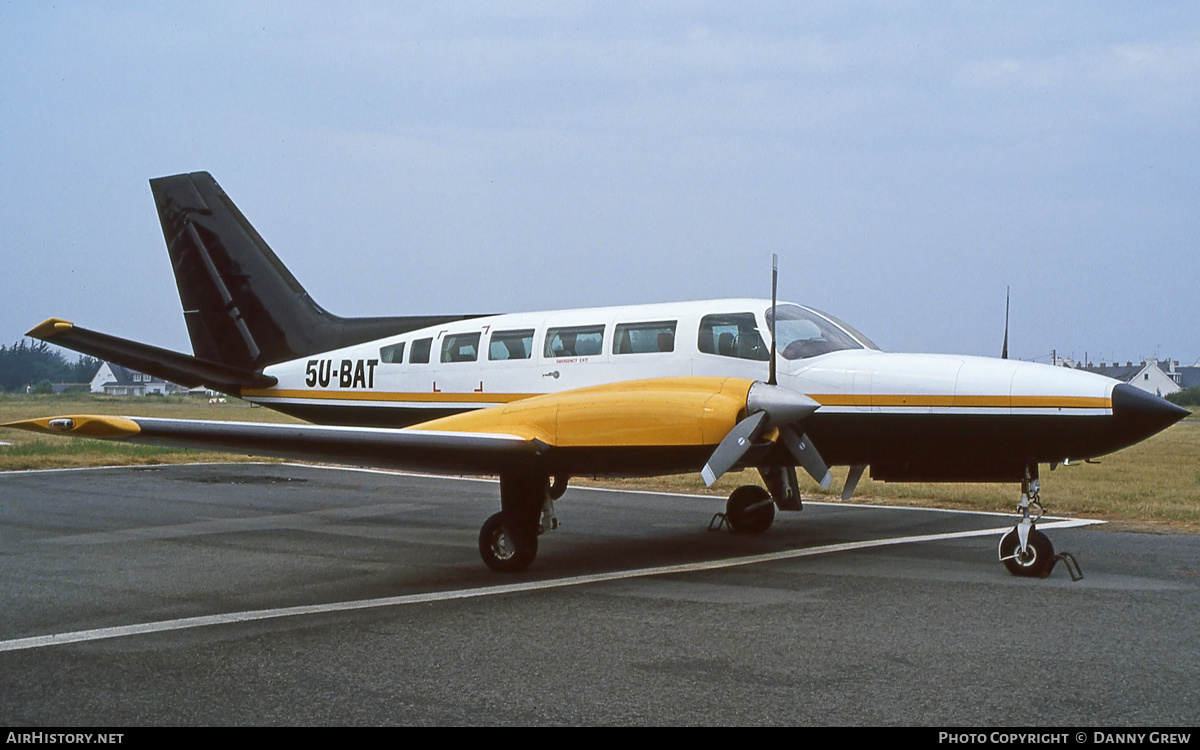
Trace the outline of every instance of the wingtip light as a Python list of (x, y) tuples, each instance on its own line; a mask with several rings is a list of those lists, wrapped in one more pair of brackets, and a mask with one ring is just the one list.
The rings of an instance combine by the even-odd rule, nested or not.
[(140, 433), (142, 428), (133, 420), (125, 417), (98, 415), (72, 415), (66, 416), (31, 419), (5, 423), (0, 426), (41, 433), (58, 434), (71, 434), (75, 436), (108, 439), (132, 437)]

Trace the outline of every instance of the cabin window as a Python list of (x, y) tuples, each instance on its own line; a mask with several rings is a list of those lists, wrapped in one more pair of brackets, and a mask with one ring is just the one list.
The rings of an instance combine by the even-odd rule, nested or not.
[(489, 360), (497, 360), (529, 359), (532, 354), (532, 346), (534, 333), (534, 329), (523, 329), (521, 330), (497, 331), (491, 335), (489, 346)]
[(431, 350), (432, 338), (424, 338), (413, 341), (413, 345), (410, 351), (410, 356), (409, 360), (410, 364), (425, 364), (429, 363)]
[(481, 335), (478, 331), (473, 333), (453, 334), (446, 335), (443, 339), (441, 351), (441, 362), (475, 362), (478, 357), (478, 349)]
[(613, 354), (673, 352), (674, 348), (677, 321), (651, 322), (620, 324), (616, 326), (613, 345)]
[(605, 326), (601, 325), (552, 328), (547, 331), (544, 349), (544, 356), (548, 358), (557, 358), (591, 356), (601, 354)]
[(380, 360), (384, 363), (402, 363), (405, 346), (405, 342), (398, 343), (380, 348)]
[(769, 359), (769, 351), (758, 330), (754, 313), (740, 313), (716, 314), (703, 317), (700, 324), (698, 339), (698, 347), (701, 352), (705, 353), (751, 360), (765, 361)]

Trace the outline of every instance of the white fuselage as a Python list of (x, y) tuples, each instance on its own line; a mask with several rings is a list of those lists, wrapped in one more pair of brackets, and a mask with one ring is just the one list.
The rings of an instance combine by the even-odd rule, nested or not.
[[(771, 302), (754, 299), (722, 300), (507, 314), (471, 319), (424, 329), (270, 366), (264, 373), (279, 379), (275, 388), (246, 391), (246, 400), (272, 406), (376, 407), (406, 413), (397, 424), (414, 424), (422, 411), (437, 412), (483, 408), (530, 396), (628, 380), (685, 376), (724, 376), (766, 380), (769, 366), (762, 348), (770, 344), (766, 315)], [(822, 401), (824, 412), (962, 413), (1065, 413), (1062, 397), (1087, 399), (1068, 411), (1083, 417), (1107, 412), (1100, 402), (1109, 398), (1117, 381), (1088, 373), (1023, 362), (970, 356), (884, 353), (855, 338), (861, 346), (798, 359), (778, 358), (779, 384)], [(707, 316), (751, 315), (764, 343), (752, 351), (722, 350), (714, 343), (703, 347), (701, 325)], [(653, 343), (622, 347), (619, 334), (669, 324), (674, 329), (668, 352)], [(600, 330), (567, 351), (559, 340), (546, 341), (562, 329)], [(524, 356), (512, 357), (497, 341), (515, 331), (527, 334)], [(413, 356), (423, 341), (428, 343), (428, 357)]]

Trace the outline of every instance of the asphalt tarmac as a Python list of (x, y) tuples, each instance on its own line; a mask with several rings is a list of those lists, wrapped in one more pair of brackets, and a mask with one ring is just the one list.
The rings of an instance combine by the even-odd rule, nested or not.
[(780, 514), (769, 532), (753, 537), (706, 530), (722, 500), (573, 488), (557, 504), (562, 529), (542, 537), (539, 558), (526, 574), (494, 575), (478, 559), (477, 529), (498, 507), (498, 486), (491, 482), (300, 466), (225, 464), (0, 474), (0, 675), (0, 725), (45, 727), (95, 725), (670, 725), (1191, 726), (1200, 718), (1200, 536), (1121, 533), (1098, 526), (1043, 527), (1058, 549), (1075, 552), (1086, 578), (1073, 583), (1060, 566), (1047, 580), (1014, 579), (995, 559), (999, 530), (1013, 520), (993, 515), (808, 503), (801, 514)]

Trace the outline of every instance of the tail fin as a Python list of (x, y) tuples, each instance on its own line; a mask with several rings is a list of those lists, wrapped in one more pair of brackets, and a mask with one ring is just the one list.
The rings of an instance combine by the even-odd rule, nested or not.
[(341, 318), (326, 311), (311, 298), (208, 172), (199, 172), (152, 179), (150, 183), (171, 260), (194, 353), (199, 358), (247, 371), (257, 371), (270, 364), (476, 315), (369, 318)]

